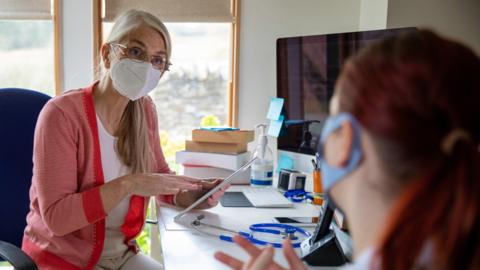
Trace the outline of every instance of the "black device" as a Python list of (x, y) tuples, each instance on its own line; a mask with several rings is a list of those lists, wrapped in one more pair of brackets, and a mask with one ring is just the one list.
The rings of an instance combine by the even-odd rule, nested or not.
[[(320, 123), (320, 121), (316, 120), (288, 120), (286, 121), (285, 122), (285, 126), (288, 131), (288, 128), (298, 126), (302, 126), (302, 141), (300, 145), (298, 150), (299, 152), (313, 155), (315, 152), (315, 146), (317, 145), (316, 140), (312, 141), (313, 137), (311, 132), (310, 131), (310, 124), (315, 123)], [(319, 138), (314, 138), (317, 139)]]
[(345, 241), (344, 236), (341, 236), (339, 230), (332, 229), (331, 226), (333, 219), (334, 211), (333, 206), (328, 199), (324, 204), (323, 214), (320, 214), (320, 221), (311, 237), (302, 242), (301, 247), (301, 258), (310, 265), (315, 266), (340, 266), (350, 261), (349, 255), (351, 248), (345, 248), (345, 245), (349, 246), (349, 243), (341, 243)]
[(283, 191), (294, 190), (305, 190), (306, 175), (298, 171), (290, 170), (286, 169), (282, 169), (280, 172), (277, 187), (278, 189)]
[[(285, 136), (278, 137), (278, 149), (280, 150), (310, 155), (314, 155), (324, 122), (329, 113), (329, 101), (333, 94), (337, 78), (343, 65), (348, 58), (366, 45), (375, 41), (404, 32), (416, 31), (416, 28), (391, 29), (308, 36), (279, 38), (276, 43), (276, 66), (277, 98), (284, 98), (285, 119), (286, 129)], [(288, 125), (290, 120), (317, 121), (306, 124), (298, 122), (298, 125)]]

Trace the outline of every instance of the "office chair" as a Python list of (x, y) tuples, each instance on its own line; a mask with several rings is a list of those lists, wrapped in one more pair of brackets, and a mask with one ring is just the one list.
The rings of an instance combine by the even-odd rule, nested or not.
[(16, 269), (37, 269), (33, 260), (20, 249), (26, 222), (26, 216), (29, 210), (29, 190), (31, 183), (33, 165), (32, 161), (34, 130), (39, 112), (50, 98), (48, 95), (30, 90), (13, 88), (0, 89), (0, 218), (1, 222), (0, 229), (0, 261), (6, 260)]

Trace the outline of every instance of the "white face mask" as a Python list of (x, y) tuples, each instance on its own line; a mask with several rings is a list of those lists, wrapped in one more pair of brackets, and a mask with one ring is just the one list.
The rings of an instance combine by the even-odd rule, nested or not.
[(110, 76), (112, 80), (114, 88), (122, 95), (133, 101), (145, 96), (156, 87), (162, 74), (159, 70), (153, 68), (151, 64), (146, 62), (138, 62), (127, 58), (123, 58), (113, 64), (110, 71)]

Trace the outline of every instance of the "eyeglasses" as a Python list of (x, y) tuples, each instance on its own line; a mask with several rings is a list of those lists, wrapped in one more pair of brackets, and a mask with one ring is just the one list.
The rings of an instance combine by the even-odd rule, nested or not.
[[(138, 47), (129, 47), (125, 45), (117, 43), (111, 43), (110, 45), (115, 52), (120, 52), (123, 57), (126, 57), (135, 61), (144, 62), (150, 62), (154, 68), (161, 71), (162, 73), (169, 70), (169, 66), (172, 64), (168, 62), (167, 56), (154, 55), (150, 56), (142, 49)], [(118, 48), (118, 50), (115, 49)]]

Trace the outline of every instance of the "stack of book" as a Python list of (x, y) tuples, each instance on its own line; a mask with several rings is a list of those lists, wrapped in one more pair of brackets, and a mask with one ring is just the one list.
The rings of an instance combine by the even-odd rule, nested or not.
[[(229, 129), (225, 130), (196, 129), (192, 131), (192, 140), (186, 140), (186, 150), (177, 152), (176, 155), (176, 163), (181, 165), (180, 169), (180, 173), (187, 176), (202, 178), (225, 178), (245, 164), (251, 158), (251, 154), (247, 150), (247, 144), (255, 139), (253, 130), (233, 130)], [(232, 183), (237, 184), (249, 184), (250, 171), (248, 170), (237, 175)]]

